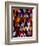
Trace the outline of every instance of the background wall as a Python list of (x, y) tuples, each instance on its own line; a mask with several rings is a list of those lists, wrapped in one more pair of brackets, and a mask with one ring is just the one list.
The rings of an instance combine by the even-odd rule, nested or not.
[[(8, 45), (5, 45), (5, 1), (7, 1), (7, 0), (0, 0), (0, 46), (8, 46)], [(16, 1), (16, 2), (29, 2), (29, 3), (39, 3), (39, 0), (13, 0), (13, 1)], [(20, 45), (18, 44), (18, 45), (12, 45), (12, 46), (39, 46), (39, 43), (32, 43), (32, 44), (20, 44)], [(38, 18), (39, 18), (39, 15), (38, 15)], [(38, 23), (39, 23), (39, 20), (38, 20)], [(8, 0), (9, 2), (10, 0)], [(39, 24), (38, 24), (39, 27)], [(12, 0), (11, 1), (12, 1)], [(39, 29), (39, 28), (38, 28)], [(11, 45), (10, 46), (11, 46)]]

